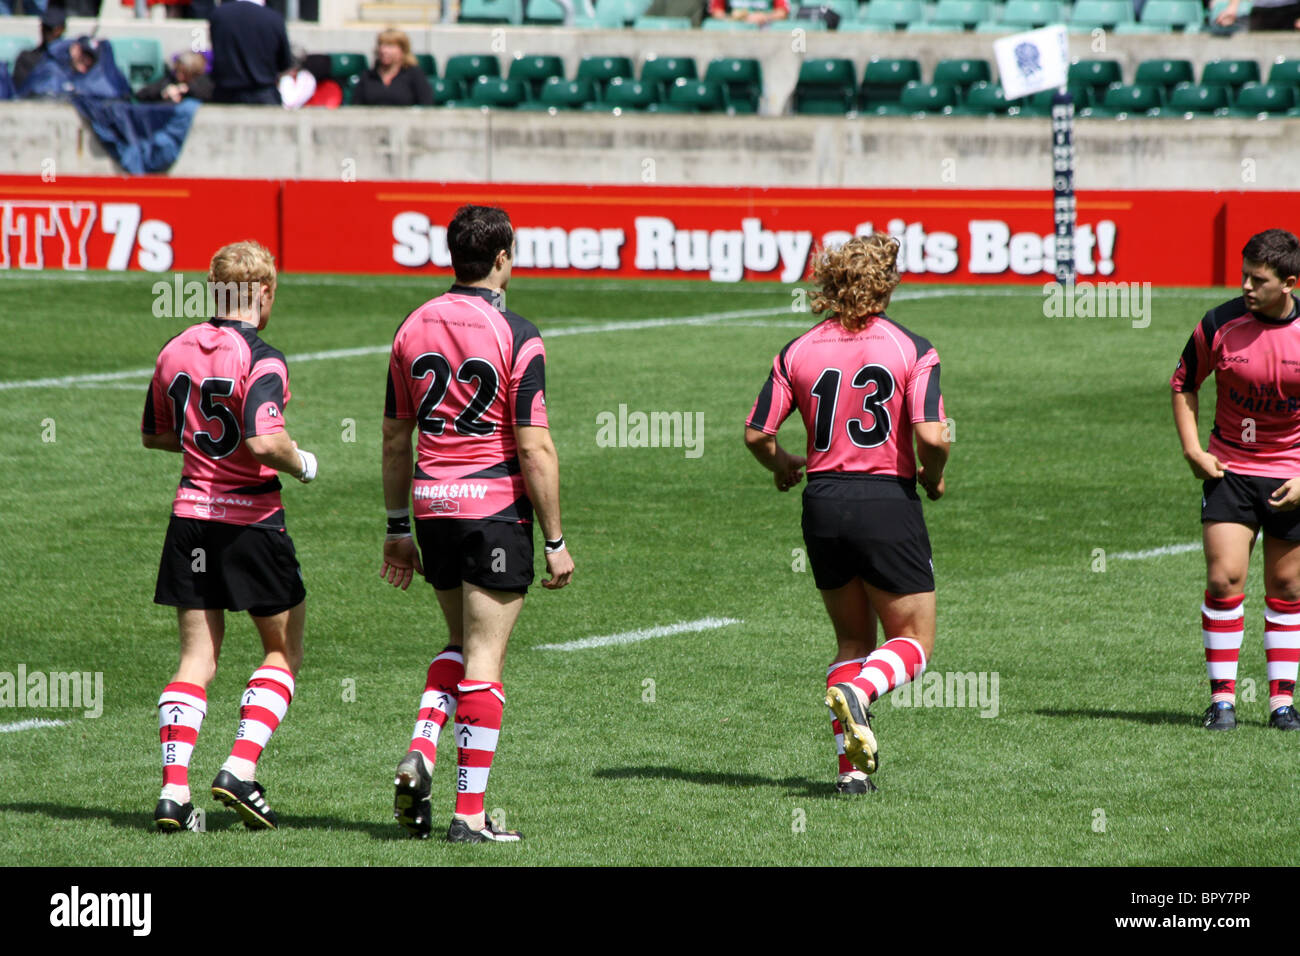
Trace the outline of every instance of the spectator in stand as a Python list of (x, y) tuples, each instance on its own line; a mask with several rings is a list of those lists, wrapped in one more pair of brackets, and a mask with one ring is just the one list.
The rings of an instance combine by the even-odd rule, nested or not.
[(385, 106), (430, 106), (434, 103), (432, 89), (411, 52), (409, 39), (403, 31), (388, 28), (379, 34), (375, 55), (375, 66), (361, 74), (352, 101), (354, 105)]
[(712, 18), (741, 20), (763, 26), (773, 21), (787, 19), (790, 15), (790, 8), (788, 0), (709, 0), (709, 14)]
[(277, 13), (266, 8), (263, 0), (236, 0), (219, 5), (209, 18), (213, 60), (212, 78), (214, 89), (213, 103), (229, 103), (282, 105), (277, 79), (293, 65), (284, 19)]
[[(14, 62), (12, 78), (15, 89), (21, 88), (32, 68), (45, 57), (50, 45), (62, 37), (66, 28), (66, 13), (62, 6), (49, 6), (41, 16), (40, 27), (41, 43), (36, 47), (19, 54)], [(0, 0), (1, 5), (6, 0)]]
[(693, 27), (700, 27), (706, 8), (706, 0), (653, 0), (643, 15), (650, 17), (686, 17), (691, 19)]
[(292, 47), (293, 64), (288, 72), (279, 78), (279, 89), (284, 108), (291, 110), (296, 110), (307, 104), (313, 97), (317, 89), (317, 79), (306, 67), (307, 52), (301, 46)]
[[(1254, 0), (1248, 20), (1248, 29), (1253, 32), (1258, 31), (1287, 31), (1300, 30), (1300, 3), (1295, 0)], [(1232, 26), (1237, 20), (1239, 0), (1230, 0), (1214, 21), (1221, 26)]]
[(201, 102), (210, 102), (213, 95), (213, 83), (206, 73), (206, 61), (201, 53), (185, 52), (174, 58), (173, 65), (165, 69), (164, 77), (136, 91), (136, 99), (142, 102), (161, 102), (180, 103), (185, 97), (191, 97)]

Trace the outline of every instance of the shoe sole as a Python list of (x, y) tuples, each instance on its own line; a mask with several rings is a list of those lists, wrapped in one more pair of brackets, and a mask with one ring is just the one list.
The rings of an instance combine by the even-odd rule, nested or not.
[(421, 797), (418, 773), (400, 770), (395, 775), (394, 785), (396, 789), (394, 801), (394, 819), (415, 838), (426, 839), (431, 835), (431, 821), (424, 827), (415, 818), (414, 813), (422, 802), (427, 802), (429, 797)]
[(177, 832), (185, 829), (181, 821), (169, 818), (155, 819), (155, 827), (160, 832), (168, 833)]
[(214, 786), (211, 791), (214, 798), (228, 808), (235, 810), (249, 829), (278, 829), (277, 824), (262, 815), (257, 811), (243, 802), (233, 793), (223, 788)]
[(857, 705), (855, 700), (851, 703), (838, 685), (827, 690), (825, 702), (840, 723), (844, 736), (845, 755), (856, 768), (866, 774), (874, 773), (878, 766), (878, 746), (875, 736), (867, 724), (856, 719), (853, 712)]

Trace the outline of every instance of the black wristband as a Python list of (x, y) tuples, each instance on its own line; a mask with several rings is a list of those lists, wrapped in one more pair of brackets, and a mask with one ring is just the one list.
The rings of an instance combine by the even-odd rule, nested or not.
[(396, 535), (403, 536), (411, 534), (411, 527), (409, 514), (402, 517), (389, 517), (387, 520), (387, 534), (391, 536)]

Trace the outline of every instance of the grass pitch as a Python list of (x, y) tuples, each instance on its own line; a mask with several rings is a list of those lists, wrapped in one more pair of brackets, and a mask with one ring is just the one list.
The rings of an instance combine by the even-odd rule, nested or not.
[[(1193, 324), (1226, 290), (1156, 290), (1149, 328), (1121, 319), (1046, 319), (1040, 290), (902, 287), (890, 315), (936, 343), (955, 437), (946, 499), (925, 505), (938, 579), (939, 633), (931, 673), (997, 675), (996, 707), (930, 693), (908, 707), (877, 704), (881, 793), (837, 798), (833, 746), (821, 697), (834, 640), (809, 572), (801, 570), (798, 495), (781, 495), (741, 445), (742, 424), (777, 350), (811, 323), (781, 285), (514, 280), (508, 301), (543, 330), (549, 357), (547, 400), (561, 463), (564, 527), (578, 570), (568, 590), (530, 593), (507, 659), (505, 726), (486, 801), (528, 837), (522, 845), (467, 848), (407, 840), (391, 818), (393, 768), (406, 748), (427, 663), (446, 638), (431, 590), (396, 592), (378, 579), (383, 514), (378, 447), (388, 341), (404, 314), (448, 285), (445, 279), (283, 276), (267, 340), (290, 356), (290, 433), (319, 456), (321, 478), (310, 487), (286, 482), (285, 505), (309, 591), (307, 649), (297, 697), (259, 770), (283, 829), (251, 834), (205, 793), (233, 738), (240, 690), (260, 658), (248, 617), (229, 614), (224, 653), (190, 775), (209, 832), (162, 838), (150, 828), (160, 778), (155, 702), (176, 661), (175, 615), (150, 600), (180, 458), (141, 449), (137, 424), (156, 351), (191, 320), (154, 318), (148, 275), (2, 275), (0, 465), (6, 503), (0, 530), (0, 672), (102, 672), (103, 716), (88, 720), (77, 709), (0, 709), (0, 827), (7, 863), (44, 865), (813, 864), (1189, 865), (1278, 863), (1276, 838), (1300, 792), (1294, 768), (1299, 740), (1268, 730), (1258, 561), (1249, 586), (1238, 732), (1211, 736), (1195, 723), (1208, 698), (1197, 616), (1204, 572), (1199, 549), (1144, 557), (1141, 552), (1198, 541), (1199, 488), (1180, 457), (1165, 384)], [(597, 416), (627, 410), (703, 412), (703, 451), (600, 446)], [(711, 617), (742, 622), (713, 630), (564, 653), (538, 646)], [(434, 775), (434, 810), (450, 818), (455, 756), (446, 746)], [(780, 434), (789, 449), (804, 444), (797, 414)], [(62, 720), (64, 725), (12, 731), (31, 719)], [(295, 361), (294, 356), (347, 349), (362, 353)], [(1212, 389), (1205, 392), (1202, 429), (1212, 420)]]

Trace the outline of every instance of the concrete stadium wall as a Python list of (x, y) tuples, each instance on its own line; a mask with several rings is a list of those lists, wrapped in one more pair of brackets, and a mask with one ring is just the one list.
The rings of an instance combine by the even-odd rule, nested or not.
[[(749, 117), (512, 113), (508, 111), (377, 109), (312, 110), (293, 114), (265, 108), (204, 106), (172, 174), (192, 177), (400, 179), (564, 183), (937, 187), (1019, 187), (1049, 183), (1050, 146), (1047, 119), (935, 117), (919, 119), (769, 116)], [(696, 31), (657, 32), (437, 26), (412, 32), (413, 49), (444, 59), (459, 52), (494, 52), (502, 59), (533, 52), (559, 54), (571, 76), (582, 54), (626, 54), (639, 64), (651, 53), (694, 56), (700, 68), (717, 56), (755, 56), (763, 62), (767, 113), (784, 113), (803, 57), (845, 55), (861, 65), (873, 55), (917, 57), (927, 75), (940, 58), (991, 55), (991, 37), (978, 35), (732, 34)], [(1081, 121), (1076, 128), (1079, 188), (1220, 189), (1290, 189), (1297, 185), (1293, 150), (1300, 141), (1300, 119), (1268, 121), (1214, 119), (1190, 122), (1174, 120)], [(111, 175), (119, 172), (71, 107), (57, 104), (0, 103), (0, 172), (39, 174), (50, 160), (65, 175)], [(1075, 56), (1118, 58), (1130, 80), (1140, 60), (1164, 56), (1191, 59), (1198, 67), (1215, 58), (1255, 59), (1264, 73), (1276, 57), (1300, 55), (1292, 36), (1239, 34), (1233, 37), (1072, 36)], [(206, 43), (204, 25), (190, 21), (105, 23), (104, 36), (156, 35), (168, 54)], [(310, 50), (370, 53), (374, 27), (334, 28), (293, 24), (290, 35)], [(73, 20), (74, 33), (90, 24)]]

